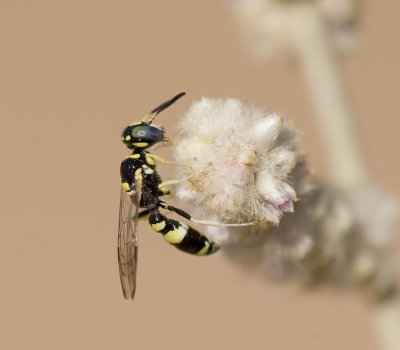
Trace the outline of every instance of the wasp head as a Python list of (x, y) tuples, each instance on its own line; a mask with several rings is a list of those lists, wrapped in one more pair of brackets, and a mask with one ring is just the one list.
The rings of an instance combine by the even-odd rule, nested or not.
[(133, 149), (138, 148), (144, 149), (150, 147), (156, 143), (162, 141), (164, 138), (164, 132), (163, 128), (152, 125), (148, 123), (142, 121), (142, 122), (133, 123), (124, 129), (121, 135), (122, 141), (129, 149)]

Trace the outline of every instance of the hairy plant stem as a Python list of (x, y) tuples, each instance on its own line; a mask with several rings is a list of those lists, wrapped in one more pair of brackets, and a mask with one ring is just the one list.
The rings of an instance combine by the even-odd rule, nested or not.
[(390, 300), (381, 302), (376, 304), (373, 310), (373, 315), (372, 315), (375, 328), (378, 339), (380, 342), (382, 350), (396, 350), (400, 349), (400, 300), (398, 296), (396, 297), (392, 297)]
[(352, 114), (332, 49), (326, 39), (326, 34), (319, 15), (312, 2), (300, 2), (288, 6), (288, 24), (293, 47), (297, 58), (298, 64), (303, 73), (315, 111), (318, 125), (321, 132), (327, 155), (330, 179), (335, 184), (346, 191), (354, 191), (365, 188), (371, 182), (368, 170), (353, 120)]
[[(293, 47), (297, 56), (297, 60), (306, 81), (318, 124), (326, 149), (330, 178), (333, 184), (348, 192), (362, 191), (373, 184), (359, 140), (349, 104), (332, 49), (329, 45), (320, 18), (311, 2), (300, 2), (288, 6), (288, 24)], [(398, 295), (385, 301), (375, 303), (372, 307), (373, 321), (382, 350), (400, 350), (400, 299)]]

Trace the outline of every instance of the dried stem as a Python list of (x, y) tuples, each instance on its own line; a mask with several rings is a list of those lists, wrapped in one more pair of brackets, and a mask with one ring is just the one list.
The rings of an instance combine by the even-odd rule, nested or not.
[(298, 58), (298, 63), (304, 75), (309, 90), (310, 96), (316, 112), (317, 122), (324, 141), (331, 174), (331, 181), (343, 189), (352, 191), (366, 187), (371, 182), (368, 170), (353, 120), (352, 114), (348, 102), (331, 47), (328, 43), (321, 20), (313, 4), (309, 2), (301, 2), (288, 7), (289, 18), (288, 23), (293, 46)]
[[(325, 37), (325, 33), (319, 16), (311, 3), (304, 2), (289, 7), (289, 23), (292, 42), (298, 58), (298, 63), (304, 75), (316, 113), (317, 121), (324, 140), (330, 168), (331, 181), (348, 192), (362, 190), (372, 183), (353, 120), (352, 115), (331, 47)], [(379, 303), (373, 308), (373, 320), (382, 349), (387, 350), (400, 350), (400, 302), (398, 298), (393, 297), (387, 301)]]
[(397, 298), (393, 298), (388, 301), (377, 304), (373, 311), (373, 319), (377, 335), (380, 341), (381, 347), (384, 350), (396, 350), (400, 349), (400, 300)]

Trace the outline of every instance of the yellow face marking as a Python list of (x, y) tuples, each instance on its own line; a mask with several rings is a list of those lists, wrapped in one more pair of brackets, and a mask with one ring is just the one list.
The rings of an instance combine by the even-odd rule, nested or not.
[(205, 244), (203, 248), (198, 252), (195, 254), (201, 256), (206, 254), (208, 252), (210, 245), (211, 244), (207, 241), (205, 241)]
[(140, 158), (140, 154), (132, 154), (126, 157), (127, 158), (132, 159), (136, 159)]
[(140, 121), (137, 122), (134, 122), (129, 125), (129, 126), (133, 126), (138, 125), (143, 123)]
[(150, 154), (146, 154), (146, 162), (150, 165), (155, 165), (155, 161)]
[(164, 220), (158, 223), (154, 224), (151, 225), (154, 231), (158, 232), (162, 231), (165, 227), (166, 226), (166, 222)]
[(125, 138), (126, 142), (127, 141), (131, 140), (131, 136), (129, 135), (128, 134)]
[(135, 194), (137, 192), (133, 190), (132, 190), (127, 192), (126, 191), (127, 195), (131, 196)]
[(125, 141), (125, 138), (123, 136), (121, 137), (122, 141)]
[(187, 226), (182, 223), (180, 223), (179, 227), (175, 229), (170, 231), (166, 234), (164, 236), (165, 240), (169, 243), (172, 244), (179, 244), (183, 240), (186, 235), (188, 228)]
[(140, 147), (138, 148), (143, 147), (147, 147), (149, 144), (145, 142), (136, 142), (138, 143), (133, 143), (131, 144), (135, 147)]

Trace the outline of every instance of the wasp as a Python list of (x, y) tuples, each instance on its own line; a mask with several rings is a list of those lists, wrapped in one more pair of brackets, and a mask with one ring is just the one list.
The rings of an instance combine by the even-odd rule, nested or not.
[(161, 112), (186, 94), (182, 92), (154, 109), (140, 121), (132, 123), (123, 130), (121, 137), (124, 145), (133, 151), (121, 163), (120, 171), (122, 184), (121, 188), (119, 218), (118, 241), (118, 263), (122, 288), (125, 299), (133, 299), (136, 286), (136, 275), (138, 246), (137, 242), (138, 222), (139, 218), (147, 217), (151, 228), (162, 235), (167, 242), (184, 252), (202, 256), (214, 253), (219, 247), (205, 236), (196, 230), (182, 222), (167, 217), (161, 213), (160, 209), (171, 211), (188, 220), (199, 223), (216, 224), (212, 222), (203, 222), (193, 219), (191, 215), (181, 209), (168, 205), (166, 201), (159, 198), (171, 193), (166, 186), (180, 182), (176, 180), (170, 180), (163, 183), (156, 169), (156, 162), (171, 163), (150, 151), (156, 144), (165, 140), (165, 133), (163, 127), (152, 124), (155, 117)]

